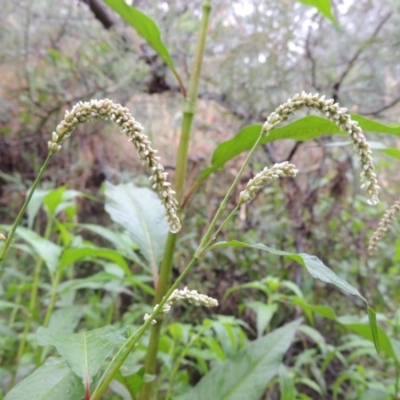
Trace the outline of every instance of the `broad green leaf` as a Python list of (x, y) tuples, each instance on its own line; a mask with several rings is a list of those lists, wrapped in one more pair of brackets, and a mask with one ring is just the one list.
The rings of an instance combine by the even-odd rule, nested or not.
[(80, 248), (74, 248), (66, 249), (62, 254), (60, 261), (59, 268), (64, 268), (68, 265), (74, 264), (76, 262), (85, 259), (93, 257), (98, 259), (103, 258), (112, 261), (121, 268), (121, 270), (128, 276), (132, 275), (129, 267), (123, 257), (117, 251), (109, 249), (96, 247), (84, 247)]
[(84, 388), (81, 380), (66, 364), (62, 359), (49, 358), (44, 364), (29, 375), (20, 382), (5, 396), (5, 400), (73, 400), (82, 399), (84, 395)]
[(257, 337), (260, 338), (264, 334), (267, 327), (277, 310), (277, 304), (265, 304), (261, 302), (257, 301), (245, 303), (246, 307), (250, 308), (256, 313), (256, 317)]
[(280, 396), (280, 400), (295, 400), (295, 396), (296, 392), (293, 381), (290, 376), (288, 372), (286, 367), (282, 364), (279, 368), (279, 380)]
[(58, 352), (63, 358), (67, 364), (83, 382), (87, 382), (91, 383), (93, 378), (102, 366), (103, 363), (113, 350), (116, 344), (120, 344), (124, 343), (125, 339), (120, 332), (116, 331), (111, 326), (107, 326), (102, 328), (86, 332), (68, 334), (56, 331), (53, 331), (48, 328), (40, 327), (36, 334), (39, 345), (44, 346), (51, 345), (55, 346)]
[(221, 400), (258, 400), (262, 395), (269, 381), (278, 373), (283, 357), (293, 340), (296, 332), (302, 320), (296, 320), (251, 343), (238, 353), (224, 363), (217, 366), (204, 376), (194, 389), (187, 394), (184, 398), (188, 400), (202, 400), (206, 399)]
[(74, 331), (78, 324), (82, 314), (82, 310), (80, 306), (66, 306), (68, 307), (63, 307), (54, 311), (51, 316), (48, 328), (52, 331), (55, 331), (65, 333), (71, 333)]
[(332, 13), (331, 7), (330, 0), (298, 0), (302, 3), (309, 6), (316, 7), (319, 13), (326, 17), (328, 19), (336, 26), (338, 26), (337, 20), (334, 17)]
[(127, 231), (132, 239), (139, 247), (140, 251), (151, 267), (155, 279), (158, 274), (158, 266), (163, 256), (166, 240), (168, 233), (168, 226), (164, 216), (165, 212), (163, 207), (157, 195), (149, 189), (145, 188), (139, 188), (132, 185), (121, 185), (115, 186), (107, 182), (105, 190), (106, 199), (105, 208), (113, 220), (123, 226)]
[[(16, 236), (28, 243), (38, 256), (43, 259), (51, 275), (56, 271), (59, 261), (62, 250), (61, 247), (50, 241), (42, 237), (33, 231), (29, 229), (21, 227), (18, 227), (16, 231)], [(12, 227), (5, 227), (6, 229)]]
[(144, 38), (147, 42), (165, 62), (171, 70), (178, 81), (183, 93), (185, 92), (181, 78), (176, 70), (173, 62), (166, 47), (161, 39), (161, 35), (157, 24), (148, 16), (134, 7), (129, 5), (123, 0), (104, 0), (106, 4), (115, 11), (136, 30), (138, 34)]
[[(291, 139), (299, 141), (307, 141), (325, 135), (346, 135), (347, 133), (339, 129), (336, 124), (324, 118), (316, 116), (307, 116), (286, 125), (282, 127), (278, 127), (272, 130), (269, 135), (263, 138), (259, 144), (262, 144), (280, 139)], [(262, 125), (258, 124), (245, 127), (232, 138), (221, 143), (217, 146), (213, 153), (211, 166), (202, 171), (199, 181), (203, 181), (207, 177), (213, 172), (223, 167), (227, 161), (232, 159), (241, 153), (252, 148), (261, 131)], [(357, 115), (352, 115), (352, 119), (358, 122), (361, 128), (365, 131), (375, 133), (383, 133), (400, 136), (400, 125), (388, 125)]]
[(306, 268), (313, 277), (327, 283), (331, 283), (346, 292), (357, 296), (366, 302), (365, 298), (361, 296), (358, 290), (335, 274), (335, 273), (326, 266), (315, 256), (302, 253), (299, 254), (286, 252), (268, 247), (262, 244), (249, 244), (233, 240), (228, 242), (220, 242), (211, 246), (210, 249), (225, 247), (243, 247), (266, 251), (273, 254), (285, 256), (297, 262)]

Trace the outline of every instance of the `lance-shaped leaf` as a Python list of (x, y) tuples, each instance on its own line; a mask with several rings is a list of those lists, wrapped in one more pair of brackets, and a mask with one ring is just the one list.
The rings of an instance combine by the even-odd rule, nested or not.
[[(28, 243), (38, 256), (43, 259), (51, 275), (56, 271), (59, 261), (62, 250), (61, 247), (50, 241), (44, 238), (28, 228), (18, 227), (16, 231), (16, 236)], [(4, 229), (11, 229), (11, 226), (0, 226)]]
[(152, 269), (155, 280), (157, 280), (158, 272), (158, 266), (163, 256), (164, 248), (168, 232), (168, 225), (164, 217), (164, 209), (157, 195), (149, 189), (136, 187), (132, 184), (115, 186), (107, 182), (105, 191), (106, 199), (105, 209), (113, 220), (123, 226), (140, 249), (141, 254), (145, 257)]
[(334, 17), (332, 13), (331, 5), (330, 0), (300, 0), (301, 3), (317, 8), (318, 12), (324, 16), (331, 21), (334, 25), (338, 27), (338, 23), (336, 19)]
[(44, 364), (29, 375), (20, 382), (5, 396), (5, 400), (68, 400), (73, 400), (82, 399), (84, 395), (84, 388), (81, 379), (66, 365), (65, 360), (50, 358)]
[(326, 266), (324, 265), (322, 261), (315, 256), (304, 253), (297, 254), (283, 251), (271, 248), (262, 244), (250, 244), (234, 240), (227, 242), (220, 242), (213, 245), (209, 248), (212, 249), (226, 247), (242, 247), (251, 248), (268, 252), (277, 255), (285, 256), (297, 262), (306, 268), (313, 277), (315, 278), (334, 285), (346, 292), (357, 296), (366, 302), (365, 298), (361, 295), (357, 289), (342, 279)]
[(296, 332), (300, 324), (301, 320), (296, 320), (251, 343), (227, 361), (213, 369), (202, 379), (195, 388), (186, 395), (185, 400), (202, 400), (206, 399), (221, 400), (256, 400), (260, 399), (269, 381), (278, 373), (283, 357), (293, 340)]
[(167, 48), (161, 39), (161, 35), (157, 24), (148, 16), (134, 7), (129, 5), (123, 0), (104, 0), (106, 4), (115, 11), (136, 30), (138, 34), (144, 38), (151, 47), (156, 51), (169, 67), (178, 81), (183, 94), (185, 91), (181, 78), (176, 70)]
[[(332, 122), (324, 118), (316, 116), (307, 116), (284, 126), (275, 128), (266, 136), (261, 140), (260, 144), (262, 144), (280, 139), (291, 139), (299, 141), (307, 141), (325, 135), (344, 135), (347, 133), (342, 131)], [(237, 133), (234, 137), (219, 144), (213, 152), (211, 166), (202, 171), (199, 181), (203, 180), (213, 172), (223, 167), (225, 163), (232, 159), (241, 153), (252, 148), (258, 137), (261, 131), (262, 125), (256, 124), (245, 127)], [(352, 115), (352, 119), (358, 122), (361, 128), (365, 131), (376, 133), (383, 133), (400, 136), (400, 125), (388, 125), (357, 115)]]
[(357, 289), (341, 278), (330, 269), (324, 265), (322, 261), (315, 256), (304, 253), (297, 254), (283, 251), (271, 248), (262, 244), (249, 244), (233, 240), (228, 242), (220, 242), (210, 246), (210, 250), (212, 249), (226, 247), (243, 247), (266, 251), (270, 253), (287, 257), (297, 262), (306, 268), (313, 277), (327, 283), (332, 284), (346, 292), (357, 296), (363, 300), (368, 307), (370, 333), (378, 353), (380, 349), (379, 337), (377, 324), (374, 311), (369, 306), (368, 302), (360, 293)]
[(90, 384), (93, 378), (102, 366), (103, 363), (113, 350), (116, 344), (121, 344), (125, 342), (125, 338), (120, 331), (115, 331), (111, 326), (101, 328), (86, 332), (76, 333), (69, 334), (51, 330), (47, 328), (40, 327), (37, 332), (37, 336), (38, 344), (43, 346), (50, 345), (55, 346), (58, 352), (63, 358), (72, 371), (81, 378), (82, 382)]

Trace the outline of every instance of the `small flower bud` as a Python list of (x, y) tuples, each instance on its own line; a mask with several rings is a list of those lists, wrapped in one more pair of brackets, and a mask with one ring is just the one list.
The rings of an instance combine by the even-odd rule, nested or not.
[(287, 161), (282, 163), (276, 164), (270, 168), (267, 167), (253, 178), (248, 183), (245, 190), (240, 193), (238, 203), (240, 205), (255, 198), (255, 197), (259, 190), (269, 182), (277, 179), (280, 177), (295, 177), (298, 171), (293, 164), (289, 164)]

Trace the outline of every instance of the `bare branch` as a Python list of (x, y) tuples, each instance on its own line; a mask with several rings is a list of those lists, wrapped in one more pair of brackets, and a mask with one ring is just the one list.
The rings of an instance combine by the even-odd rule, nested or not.
[(383, 18), (377, 26), (371, 35), (370, 38), (363, 43), (348, 62), (347, 66), (340, 76), (337, 82), (333, 86), (333, 92), (332, 96), (335, 102), (339, 101), (338, 100), (338, 95), (341, 85), (351, 70), (354, 66), (360, 56), (363, 52), (370, 44), (378, 34), (384, 25), (392, 15), (392, 11), (389, 11)]

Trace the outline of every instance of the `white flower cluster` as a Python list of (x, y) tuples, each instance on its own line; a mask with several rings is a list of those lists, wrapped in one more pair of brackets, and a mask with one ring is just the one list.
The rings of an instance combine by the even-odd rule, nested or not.
[[(188, 290), (186, 286), (183, 290), (175, 289), (164, 305), (161, 312), (162, 314), (166, 314), (171, 310), (172, 306), (180, 302), (186, 301), (192, 304), (197, 306), (214, 307), (218, 306), (218, 301), (215, 299), (205, 295), (199, 293), (195, 290)], [(150, 315), (146, 313), (143, 320), (147, 321), (150, 317)], [(150, 323), (154, 325), (157, 322), (153, 319)], [(159, 306), (155, 305), (154, 310)]]
[(159, 162), (160, 158), (156, 155), (157, 151), (151, 148), (151, 143), (146, 135), (142, 133), (143, 128), (133, 117), (128, 109), (114, 103), (108, 99), (102, 100), (92, 100), (89, 102), (80, 102), (74, 106), (70, 112), (66, 111), (64, 120), (57, 126), (56, 130), (52, 135), (52, 140), (48, 143), (49, 151), (53, 154), (57, 152), (61, 149), (61, 144), (64, 139), (70, 136), (71, 133), (79, 124), (84, 123), (92, 119), (110, 119), (114, 121), (121, 127), (122, 131), (134, 145), (138, 151), (142, 161), (148, 168), (150, 172), (150, 179), (154, 190), (156, 190), (166, 210), (166, 216), (171, 232), (175, 233), (179, 231), (181, 227), (180, 221), (177, 215), (177, 209), (178, 205), (177, 201), (174, 197), (175, 193), (167, 179), (168, 174), (164, 171), (163, 165)]
[(360, 159), (360, 164), (362, 169), (361, 176), (362, 187), (365, 191), (368, 198), (368, 203), (374, 205), (379, 202), (378, 195), (379, 189), (371, 155), (372, 153), (368, 144), (357, 122), (352, 120), (346, 108), (341, 108), (331, 99), (326, 101), (324, 96), (316, 94), (307, 94), (303, 91), (301, 94), (297, 94), (291, 99), (277, 108), (268, 118), (263, 127), (263, 130), (265, 134), (282, 122), (288, 119), (289, 115), (304, 107), (310, 107), (320, 111), (328, 118), (334, 122), (339, 128), (348, 132), (354, 144), (354, 150), (358, 155)]
[(383, 217), (380, 221), (377, 228), (373, 234), (369, 242), (368, 251), (370, 255), (374, 254), (376, 252), (378, 243), (381, 241), (385, 234), (388, 230), (390, 225), (394, 219), (396, 215), (400, 210), (400, 200), (398, 200), (386, 211)]
[(286, 161), (284, 162), (275, 164), (270, 168), (267, 167), (262, 171), (256, 175), (248, 182), (245, 190), (240, 193), (238, 203), (240, 205), (255, 198), (255, 197), (258, 192), (265, 184), (269, 182), (277, 179), (281, 177), (295, 177), (298, 171), (294, 165)]

